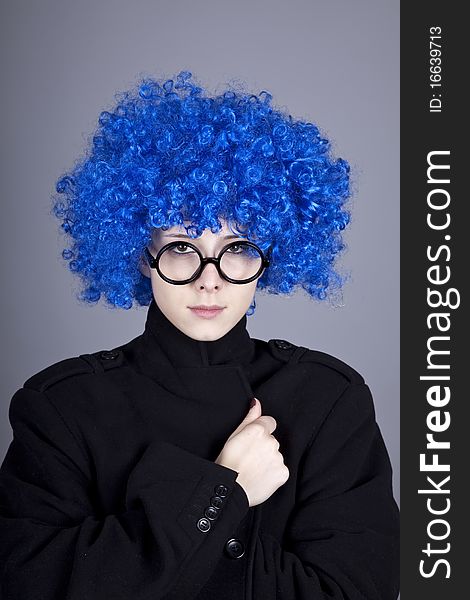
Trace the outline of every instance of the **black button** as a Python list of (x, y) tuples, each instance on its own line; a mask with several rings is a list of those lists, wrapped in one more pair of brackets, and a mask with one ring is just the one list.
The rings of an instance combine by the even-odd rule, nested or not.
[(245, 548), (243, 543), (238, 539), (232, 538), (226, 542), (225, 546), (225, 550), (227, 554), (230, 558), (237, 559), (242, 557), (245, 553)]
[(278, 339), (274, 340), (274, 342), (277, 348), (285, 350), (292, 348), (293, 344), (285, 340)]
[(203, 517), (197, 522), (197, 526), (199, 530), (205, 533), (210, 530), (211, 524), (209, 520), (207, 518)]
[(221, 484), (219, 485), (217, 485), (214, 490), (217, 496), (223, 497), (227, 496), (228, 490), (228, 489), (225, 485)]
[(218, 516), (220, 510), (212, 506), (208, 506), (204, 511), (204, 514), (207, 518), (211, 520), (215, 520)]
[(108, 351), (103, 351), (100, 353), (100, 357), (105, 360), (112, 360), (117, 358), (119, 354), (119, 351), (115, 350), (112, 350)]
[(219, 496), (212, 496), (210, 500), (211, 505), (216, 508), (219, 509), (222, 507), (223, 503), (223, 499)]

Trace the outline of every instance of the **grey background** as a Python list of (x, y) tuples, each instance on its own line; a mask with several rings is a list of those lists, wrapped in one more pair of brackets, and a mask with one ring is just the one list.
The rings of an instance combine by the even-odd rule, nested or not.
[(314, 121), (333, 143), (333, 152), (351, 162), (355, 194), (352, 202), (353, 220), (345, 236), (349, 247), (340, 264), (353, 275), (344, 290), (342, 307), (314, 302), (303, 291), (289, 297), (257, 294), (257, 311), (248, 321), (249, 334), (262, 339), (279, 338), (333, 354), (362, 372), (373, 392), (377, 417), (393, 464), (395, 497), (399, 499), (399, 1), (215, 0), (100, 0), (17, 0), (1, 3), (2, 111), (3, 116), (1, 198), (4, 213), (1, 226), (2, 287), (1, 316), (3, 346), (0, 415), (0, 457), (4, 456), (12, 436), (7, 414), (11, 396), (34, 372), (65, 358), (122, 344), (143, 332), (147, 307), (124, 310), (81, 305), (74, 297), (80, 286), (60, 257), (63, 243), (58, 220), (49, 215), (55, 180), (80, 156), (101, 110), (112, 105), (114, 93), (134, 84), (139, 75), (174, 76), (180, 69), (189, 69), (211, 93), (221, 91), (229, 80), (240, 78), (254, 92), (269, 89), (275, 106), (288, 108), (291, 115)]

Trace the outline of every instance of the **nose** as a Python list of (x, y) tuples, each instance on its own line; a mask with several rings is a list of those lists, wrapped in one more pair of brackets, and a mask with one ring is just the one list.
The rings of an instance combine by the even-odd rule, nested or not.
[(206, 289), (217, 289), (222, 286), (223, 280), (219, 274), (215, 264), (211, 262), (204, 265), (201, 273), (197, 279), (192, 283), (195, 283), (198, 287), (202, 287)]

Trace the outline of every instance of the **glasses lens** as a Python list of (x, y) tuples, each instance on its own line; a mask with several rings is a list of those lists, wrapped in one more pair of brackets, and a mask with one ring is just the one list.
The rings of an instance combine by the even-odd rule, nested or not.
[[(258, 249), (241, 242), (231, 246), (224, 251), (220, 261), (220, 267), (223, 273), (231, 279), (238, 281), (242, 281), (250, 278), (256, 275), (260, 269), (262, 264), (262, 257)], [(184, 281), (189, 279), (198, 271), (200, 264), (200, 257), (194, 249), (183, 243), (179, 243), (168, 248), (161, 254), (159, 262), (159, 269), (165, 277), (174, 281)]]
[(175, 281), (184, 281), (191, 278), (196, 272), (200, 264), (200, 259), (198, 254), (190, 247), (183, 243), (179, 243), (166, 249), (160, 256), (159, 265), (160, 270), (166, 277)]
[(220, 265), (221, 269), (225, 275), (232, 279), (242, 281), (250, 278), (256, 275), (260, 269), (262, 264), (262, 258), (258, 249), (243, 243), (239, 243), (228, 248), (223, 254), (221, 258)]

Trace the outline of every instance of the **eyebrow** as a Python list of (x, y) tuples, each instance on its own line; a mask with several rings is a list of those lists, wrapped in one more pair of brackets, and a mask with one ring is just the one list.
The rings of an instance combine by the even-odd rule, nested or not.
[[(197, 238), (191, 238), (190, 236), (183, 234), (166, 234), (161, 237), (170, 237), (188, 239), (199, 239)], [(234, 235), (228, 235), (221, 238), (224, 239), (238, 239), (242, 236)]]

